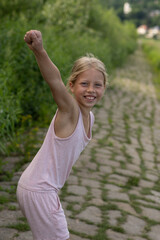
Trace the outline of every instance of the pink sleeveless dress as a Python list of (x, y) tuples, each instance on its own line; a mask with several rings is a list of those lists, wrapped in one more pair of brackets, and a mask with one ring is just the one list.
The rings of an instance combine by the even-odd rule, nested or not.
[(32, 161), (19, 179), (17, 190), (17, 197), (21, 210), (26, 217), (31, 228), (34, 240), (65, 240), (69, 238), (69, 234), (66, 219), (57, 193), (64, 185), (70, 173), (72, 168), (79, 156), (91, 139), (92, 135), (92, 128), (94, 121), (94, 116), (92, 112), (90, 112), (90, 127), (89, 138), (86, 134), (84, 127), (82, 115), (81, 111), (80, 111), (77, 125), (73, 133), (68, 138), (60, 138), (56, 136), (54, 129), (54, 122), (56, 117), (56, 113), (50, 125), (42, 146)]

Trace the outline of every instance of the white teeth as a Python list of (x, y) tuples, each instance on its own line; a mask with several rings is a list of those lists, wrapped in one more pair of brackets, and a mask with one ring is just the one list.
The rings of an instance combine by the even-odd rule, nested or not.
[(94, 100), (94, 97), (85, 97), (90, 100)]

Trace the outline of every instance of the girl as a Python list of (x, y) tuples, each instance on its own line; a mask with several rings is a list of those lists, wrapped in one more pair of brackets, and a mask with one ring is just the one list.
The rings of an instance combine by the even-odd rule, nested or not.
[(91, 139), (91, 130), (93, 125), (94, 117), (91, 111), (92, 107), (100, 100), (104, 93), (105, 89), (107, 76), (104, 64), (99, 60), (93, 56), (83, 57), (77, 60), (74, 65), (72, 71), (68, 84), (73, 97), (67, 90), (61, 78), (60, 73), (56, 66), (51, 61), (43, 47), (41, 31), (31, 30), (25, 34), (24, 39), (28, 46), (34, 53), (42, 75), (50, 87), (53, 97), (58, 107), (57, 111), (51, 123), (42, 146), (28, 167), (23, 173), (18, 183), (17, 192), (17, 196), (20, 207), (23, 213), (26, 217), (32, 231), (34, 240), (65, 240), (69, 239), (69, 234), (66, 219), (58, 196), (58, 192), (63, 186), (70, 173), (73, 165), (76, 161), (83, 150)]

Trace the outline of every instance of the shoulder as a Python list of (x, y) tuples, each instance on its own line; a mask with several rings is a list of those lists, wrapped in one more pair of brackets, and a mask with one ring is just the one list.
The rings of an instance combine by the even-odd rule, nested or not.
[(95, 119), (95, 117), (92, 111), (90, 111), (90, 115), (91, 123), (91, 128), (93, 126)]
[(95, 120), (95, 117), (92, 111), (90, 111), (90, 116), (93, 121)]

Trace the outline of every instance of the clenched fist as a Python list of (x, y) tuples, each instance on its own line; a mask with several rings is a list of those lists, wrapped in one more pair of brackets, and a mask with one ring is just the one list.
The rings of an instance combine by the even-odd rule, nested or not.
[(24, 37), (24, 40), (27, 44), (30, 49), (34, 52), (38, 52), (43, 50), (43, 46), (42, 35), (40, 31), (36, 30), (31, 30), (27, 32)]

